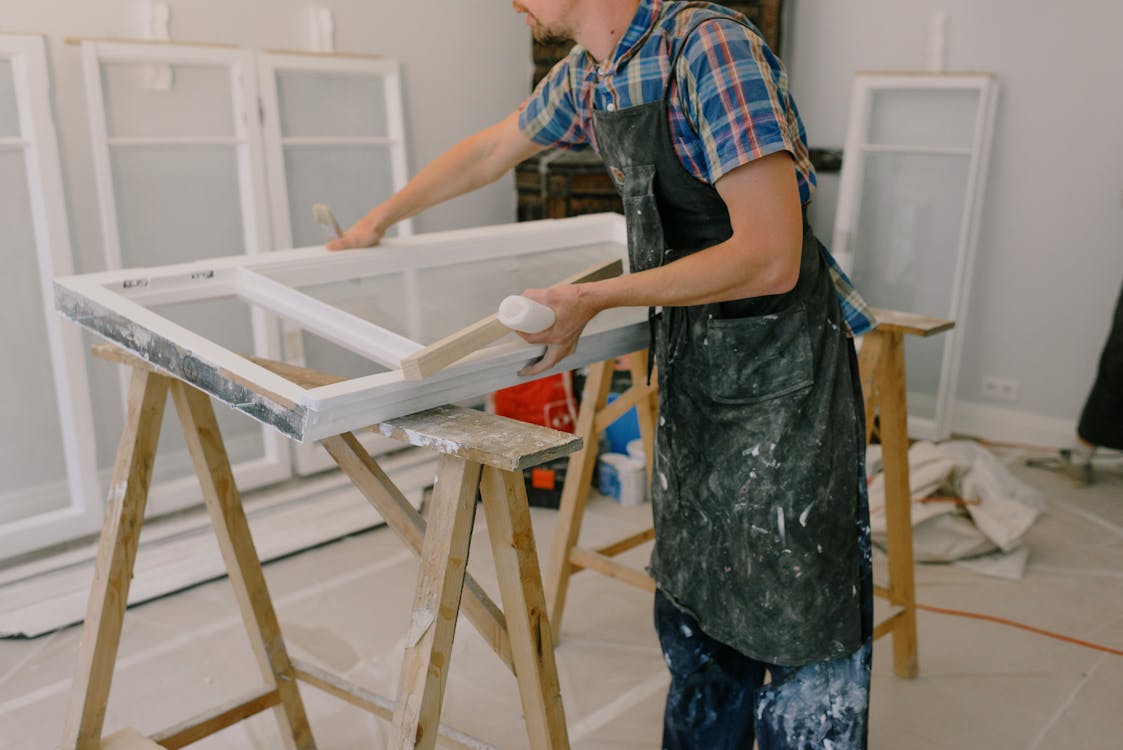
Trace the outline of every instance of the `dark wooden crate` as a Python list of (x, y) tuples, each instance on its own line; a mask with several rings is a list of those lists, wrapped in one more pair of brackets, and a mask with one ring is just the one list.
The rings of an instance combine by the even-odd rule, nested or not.
[(519, 164), (516, 169), (516, 187), (518, 195), (518, 219), (522, 221), (563, 217), (602, 212), (623, 212), (622, 203), (600, 159), (591, 150), (581, 151), (550, 150), (538, 155)]

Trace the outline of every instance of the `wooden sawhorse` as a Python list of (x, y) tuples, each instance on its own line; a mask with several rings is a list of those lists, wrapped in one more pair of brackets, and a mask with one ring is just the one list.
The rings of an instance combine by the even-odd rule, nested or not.
[[(316, 746), (296, 681), (306, 682), (394, 723), (393, 749), (434, 748), (439, 735), (443, 745), (464, 749), (487, 746), (438, 722), (459, 609), (516, 675), (531, 749), (562, 750), (569, 747), (522, 469), (568, 454), (581, 446), (575, 436), (459, 407), (443, 407), (382, 423), (381, 432), (409, 443), (437, 449), (441, 454), (427, 523), (349, 432), (327, 439), (321, 443), (386, 522), (421, 559), (396, 703), (289, 657), (208, 395), (113, 346), (101, 345), (94, 353), (132, 367), (127, 419), (118, 450), (62, 744), (63, 749), (180, 748), (273, 707), (287, 747), (309, 750)], [(148, 738), (129, 728), (102, 739), (104, 717), (165, 404), (171, 394), (265, 687)], [(466, 570), (478, 491), (482, 498), (503, 605), (502, 611)], [(257, 358), (256, 362), (306, 386), (325, 385), (339, 378)]]
[[(895, 311), (874, 310), (880, 326), (864, 336), (858, 364), (865, 399), (866, 443), (871, 439), (875, 414), (879, 414), (886, 488), (887, 551), (889, 580), (885, 586), (875, 585), (875, 594), (888, 599), (895, 611), (874, 628), (874, 639), (893, 634), (894, 672), (898, 677), (915, 678), (918, 674), (914, 571), (908, 456), (907, 406), (904, 356), (904, 335), (927, 337), (953, 328), (954, 322)], [(594, 550), (577, 545), (587, 501), (599, 435), (631, 406), (636, 405), (650, 473), (658, 394), (654, 384), (646, 386), (646, 351), (629, 354), (634, 385), (609, 405), (607, 401), (614, 361), (599, 363), (589, 369), (575, 433), (584, 440), (585, 447), (571, 456), (550, 553), (546, 589), (555, 641), (560, 640), (560, 629), (571, 575), (583, 569), (595, 571), (653, 593), (656, 585), (646, 573), (615, 561), (612, 557), (654, 538), (654, 530), (650, 528)]]

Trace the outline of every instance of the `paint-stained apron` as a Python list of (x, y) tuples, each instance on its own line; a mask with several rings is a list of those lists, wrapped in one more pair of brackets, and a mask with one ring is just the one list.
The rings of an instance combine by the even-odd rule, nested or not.
[[(805, 222), (800, 274), (796, 287), (788, 293), (699, 306), (665, 308), (651, 315), (654, 357), (658, 368), (660, 403), (652, 486), (655, 544), (649, 571), (663, 593), (698, 620), (705, 633), (753, 658), (779, 665), (799, 665), (854, 653), (872, 630), (872, 590), (868, 553), (868, 509), (859, 507), (863, 438), (860, 433), (861, 394), (853, 389), (853, 357), (835, 290), (822, 255), (825, 251)], [(717, 190), (691, 176), (678, 159), (669, 130), (666, 97), (669, 80), (662, 100), (610, 112), (593, 112), (595, 143), (623, 198), (632, 272), (660, 266), (728, 239), (732, 234), (728, 212)]]

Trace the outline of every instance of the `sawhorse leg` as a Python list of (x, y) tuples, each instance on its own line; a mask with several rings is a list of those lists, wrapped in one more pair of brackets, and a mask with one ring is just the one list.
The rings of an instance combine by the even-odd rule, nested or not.
[(93, 582), (62, 744), (63, 749), (95, 750), (102, 745), (101, 735), (160, 429), (167, 395), (171, 391), (243, 616), (246, 628), (268, 687), (240, 705), (234, 705), (178, 727), (156, 738), (164, 748), (177, 748), (216, 731), (257, 710), (279, 705), (277, 716), (285, 745), (305, 750), (315, 747), (264, 579), (208, 396), (141, 366), (133, 368), (126, 425), (119, 446)]
[(630, 408), (635, 406), (645, 451), (648, 479), (652, 473), (657, 412), (656, 388), (647, 384), (647, 351), (639, 351), (629, 355), (632, 383), (631, 388), (609, 405), (607, 401), (615, 360), (604, 361), (590, 366), (585, 385), (575, 433), (584, 439), (584, 448), (571, 456), (559, 506), (559, 512), (550, 552), (546, 583), (549, 610), (555, 641), (559, 639), (570, 578), (579, 569), (592, 569), (648, 591), (654, 591), (654, 582), (643, 572), (614, 561), (612, 557), (654, 538), (653, 529), (649, 528), (597, 550), (586, 550), (577, 546), (596, 460), (600, 434)]
[(874, 638), (891, 633), (894, 658), (894, 672), (898, 677), (915, 678), (919, 671), (911, 513), (911, 495), (909, 473), (906, 381), (903, 336), (899, 332), (879, 329), (865, 335), (860, 358), (860, 371), (866, 403), (867, 444), (871, 436), (874, 413), (878, 414), (885, 480), (887, 551), (889, 579), (887, 587), (875, 586), (875, 593), (888, 599), (897, 611), (875, 627)]

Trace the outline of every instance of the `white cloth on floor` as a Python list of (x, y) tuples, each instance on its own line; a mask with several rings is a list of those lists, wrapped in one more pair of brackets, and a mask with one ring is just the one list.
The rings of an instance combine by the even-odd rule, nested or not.
[[(1019, 547), (1022, 538), (1045, 507), (1044, 496), (1017, 478), (992, 454), (979, 444), (968, 441), (949, 441), (937, 444), (920, 440), (909, 449), (909, 461), (914, 557), (919, 562), (949, 562), (994, 552), (1011, 553)], [(872, 540), (883, 546), (886, 538), (885, 481), (881, 459), (881, 445), (871, 445), (867, 454)], [(924, 500), (933, 497), (946, 499)]]

